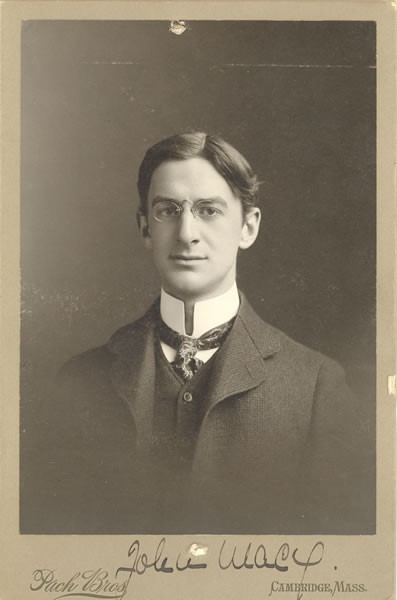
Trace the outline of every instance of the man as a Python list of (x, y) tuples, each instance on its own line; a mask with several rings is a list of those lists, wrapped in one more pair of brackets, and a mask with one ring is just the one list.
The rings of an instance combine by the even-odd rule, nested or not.
[(138, 222), (144, 245), (151, 254), (161, 283), (161, 296), (141, 319), (116, 331), (108, 343), (74, 358), (63, 368), (47, 420), (45, 486), (48, 495), (42, 501), (46, 511), (48, 532), (63, 533), (365, 533), (365, 433), (361, 426), (360, 407), (345, 384), (342, 370), (336, 363), (294, 341), (259, 318), (235, 284), (237, 254), (253, 245), (258, 234), (261, 214), (256, 204), (257, 180), (245, 158), (238, 151), (218, 137), (199, 132), (168, 137), (148, 150), (140, 167), (138, 185), (140, 200)]

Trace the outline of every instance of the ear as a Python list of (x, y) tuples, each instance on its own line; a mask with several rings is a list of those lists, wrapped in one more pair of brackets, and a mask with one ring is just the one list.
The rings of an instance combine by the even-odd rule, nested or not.
[(145, 216), (142, 212), (138, 211), (136, 217), (137, 217), (137, 221), (138, 227), (142, 236), (144, 240), (145, 247), (148, 249), (152, 249), (152, 242), (149, 228), (146, 215)]
[(239, 246), (242, 249), (246, 249), (250, 247), (255, 241), (257, 237), (259, 231), (259, 227), (261, 219), (261, 210), (257, 207), (253, 207), (243, 214), (243, 219), (244, 219)]

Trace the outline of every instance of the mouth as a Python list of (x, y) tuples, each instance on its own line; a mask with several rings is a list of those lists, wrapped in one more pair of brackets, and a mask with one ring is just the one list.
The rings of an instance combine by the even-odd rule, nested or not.
[(199, 261), (203, 261), (207, 259), (206, 257), (197, 255), (192, 255), (177, 254), (173, 255), (170, 255), (170, 259), (176, 262), (183, 263), (191, 263)]

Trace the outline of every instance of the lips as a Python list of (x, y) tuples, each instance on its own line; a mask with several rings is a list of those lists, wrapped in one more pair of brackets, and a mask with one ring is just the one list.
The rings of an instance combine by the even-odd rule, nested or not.
[(206, 257), (195, 255), (188, 255), (179, 254), (175, 255), (170, 255), (171, 260), (183, 261), (190, 262), (188, 261), (193, 261), (206, 260)]

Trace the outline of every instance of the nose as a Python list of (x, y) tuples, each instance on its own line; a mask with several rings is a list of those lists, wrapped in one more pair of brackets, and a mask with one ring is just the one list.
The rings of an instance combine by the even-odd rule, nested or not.
[(185, 206), (183, 211), (179, 218), (178, 225), (177, 237), (178, 241), (183, 243), (189, 245), (195, 244), (199, 242), (199, 229), (197, 220), (191, 211), (189, 206)]

